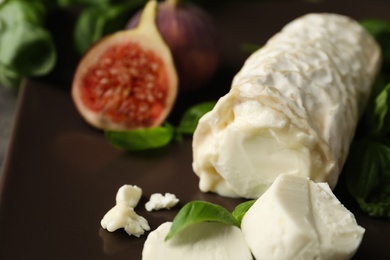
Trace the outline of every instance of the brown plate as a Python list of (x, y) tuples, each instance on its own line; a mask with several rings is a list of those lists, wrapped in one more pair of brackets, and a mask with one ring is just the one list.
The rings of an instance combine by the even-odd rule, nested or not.
[[(129, 236), (122, 230), (110, 233), (100, 228), (100, 219), (113, 206), (117, 189), (124, 184), (137, 185), (143, 189), (143, 197), (136, 211), (147, 219), (154, 230), (163, 222), (172, 220), (179, 207), (191, 200), (206, 200), (222, 205), (231, 210), (240, 201), (198, 192), (198, 180), (191, 168), (192, 157), (191, 138), (187, 138), (181, 143), (174, 143), (160, 150), (138, 153), (124, 153), (111, 147), (100, 132), (89, 127), (79, 116), (71, 100), (69, 88), (74, 67), (75, 56), (64, 53), (59, 58), (60, 64), (50, 76), (44, 79), (27, 81), (21, 90), (16, 121), (8, 153), (0, 181), (0, 259), (140, 259), (145, 236), (138, 238)], [(303, 2), (264, 2), (232, 3), (210, 9), (221, 32), (222, 41), (223, 63), (219, 72), (209, 87), (212, 91), (203, 90), (196, 93), (181, 95), (170, 119), (174, 123), (186, 106), (207, 99), (214, 99), (227, 92), (233, 76), (241, 66), (248, 54), (239, 50), (242, 43), (262, 44), (285, 24), (296, 17), (311, 12), (334, 12), (349, 15), (357, 19), (373, 17), (389, 19), (390, 3), (379, 1), (325, 1), (315, 4)], [(364, 239), (354, 259), (390, 259), (389, 243), (390, 239), (390, 221), (371, 218), (362, 213), (348, 194), (341, 179), (336, 190), (337, 197), (355, 214), (359, 224), (366, 228)], [(170, 192), (176, 194), (181, 201), (179, 206), (169, 211), (148, 212), (142, 207), (151, 194), (157, 192)], [(52, 18), (57, 29), (56, 37), (60, 45), (70, 44), (72, 18), (66, 14), (55, 14)]]

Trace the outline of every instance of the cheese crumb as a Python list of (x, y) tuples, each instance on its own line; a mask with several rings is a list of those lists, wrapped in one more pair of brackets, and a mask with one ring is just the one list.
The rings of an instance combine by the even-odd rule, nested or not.
[(175, 195), (170, 193), (165, 193), (165, 196), (160, 193), (156, 193), (151, 195), (150, 199), (145, 205), (146, 210), (148, 211), (164, 209), (169, 209), (175, 206), (179, 201)]
[(126, 201), (122, 201), (107, 212), (101, 221), (101, 226), (111, 232), (113, 232), (120, 228), (124, 228), (126, 232), (130, 235), (135, 235), (133, 236), (139, 237), (145, 233), (145, 231), (149, 231), (150, 227), (147, 220), (141, 216), (137, 215), (133, 208), (128, 205)]
[(101, 221), (101, 226), (108, 231), (113, 232), (120, 228), (124, 228), (127, 233), (134, 236), (139, 237), (145, 233), (145, 231), (149, 231), (150, 227), (147, 220), (141, 216), (137, 215), (134, 209), (138, 203), (142, 195), (142, 189), (136, 186), (128, 185), (124, 185), (119, 188), (116, 197), (116, 205), (112, 209), (107, 212)]
[(130, 185), (123, 185), (118, 191), (116, 197), (116, 204), (118, 204), (121, 202), (126, 202), (130, 207), (135, 208), (137, 205), (142, 195), (142, 189), (135, 185), (134, 186)]

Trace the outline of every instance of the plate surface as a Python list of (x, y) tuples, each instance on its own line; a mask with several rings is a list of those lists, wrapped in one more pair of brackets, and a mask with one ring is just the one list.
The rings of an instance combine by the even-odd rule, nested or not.
[[(0, 259), (140, 259), (145, 236), (140, 238), (130, 237), (122, 230), (110, 234), (99, 226), (101, 218), (114, 205), (116, 190), (124, 184), (137, 185), (143, 189), (143, 197), (135, 211), (148, 220), (152, 229), (164, 222), (172, 220), (179, 207), (192, 200), (205, 200), (222, 205), (231, 210), (242, 200), (225, 198), (199, 192), (198, 181), (191, 168), (192, 157), (191, 138), (187, 138), (181, 143), (174, 143), (160, 150), (138, 153), (124, 153), (111, 147), (100, 132), (89, 127), (78, 114), (71, 100), (69, 88), (76, 59), (67, 53), (59, 57), (60, 64), (48, 78), (26, 82), (20, 94), (16, 122), (0, 182)], [(351, 16), (356, 19), (376, 17), (390, 20), (390, 4), (382, 1), (354, 1), (353, 6), (350, 1), (324, 1), (316, 4), (301, 2), (255, 2), (227, 4), (210, 10), (221, 33), (222, 67), (207, 89), (194, 93), (181, 95), (169, 120), (174, 123), (186, 107), (203, 100), (215, 99), (228, 91), (232, 78), (241, 66), (248, 54), (239, 49), (243, 43), (262, 44), (285, 24), (298, 16), (311, 12), (334, 12)], [(336, 189), (336, 195), (346, 207), (355, 213), (358, 223), (367, 229), (364, 239), (354, 259), (390, 259), (388, 244), (390, 240), (390, 221), (370, 218), (361, 212), (345, 190), (342, 178)], [(176, 194), (180, 200), (179, 206), (169, 211), (147, 212), (143, 206), (151, 194), (170, 192)], [(55, 15), (53, 19), (58, 19), (56, 26), (62, 26), (70, 38), (72, 18), (65, 15)], [(58, 38), (59, 44), (70, 44)]]

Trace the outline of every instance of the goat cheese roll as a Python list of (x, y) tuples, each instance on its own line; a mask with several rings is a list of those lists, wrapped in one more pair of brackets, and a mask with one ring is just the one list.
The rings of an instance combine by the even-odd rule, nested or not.
[(214, 109), (201, 118), (194, 134), (193, 143), (193, 170), (200, 177), (199, 187), (202, 192), (215, 192), (223, 196), (234, 197), (257, 198), (263, 194), (280, 174), (287, 173), (305, 176), (316, 182), (328, 182), (331, 188), (335, 187), (340, 172), (346, 159), (360, 115), (364, 108), (381, 63), (381, 53), (379, 45), (356, 21), (348, 17), (336, 14), (321, 13), (305, 15), (291, 22), (275, 35), (261, 48), (250, 56), (233, 80), (231, 90), (218, 101)]

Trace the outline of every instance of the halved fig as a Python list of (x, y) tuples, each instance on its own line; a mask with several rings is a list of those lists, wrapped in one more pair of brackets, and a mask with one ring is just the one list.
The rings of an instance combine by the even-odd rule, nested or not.
[(170, 50), (159, 33), (155, 23), (157, 4), (156, 0), (150, 0), (145, 7), (139, 25), (134, 29), (117, 32), (102, 39), (87, 52), (78, 65), (72, 84), (72, 98), (80, 114), (88, 123), (97, 128), (105, 130), (124, 130), (151, 127), (159, 125), (165, 120), (171, 110), (177, 95), (178, 82), (177, 75)]

